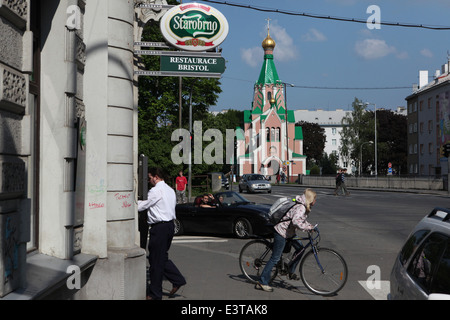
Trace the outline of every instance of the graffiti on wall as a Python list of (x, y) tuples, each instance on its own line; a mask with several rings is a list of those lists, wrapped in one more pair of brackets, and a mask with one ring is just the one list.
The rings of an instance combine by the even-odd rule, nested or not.
[(15, 226), (11, 217), (7, 217), (5, 220), (5, 230), (4, 253), (4, 282), (5, 284), (14, 278), (14, 271), (18, 269), (18, 254), (17, 233), (18, 231), (16, 226)]

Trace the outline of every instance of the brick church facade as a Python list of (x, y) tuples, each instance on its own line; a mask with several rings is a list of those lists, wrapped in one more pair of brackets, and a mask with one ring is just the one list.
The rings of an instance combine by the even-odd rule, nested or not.
[(295, 181), (299, 174), (306, 174), (306, 158), (303, 154), (303, 135), (302, 128), (295, 125), (295, 119), (294, 110), (288, 110), (285, 99), (286, 84), (280, 80), (273, 60), (274, 56), (275, 41), (271, 37), (268, 29), (268, 34), (262, 43), (264, 51), (264, 60), (259, 77), (254, 86), (252, 109), (244, 111), (244, 123), (243, 136), (238, 136), (237, 150), (238, 168), (240, 175), (252, 173), (261, 173), (268, 177), (274, 182), (278, 174), (283, 175), (291, 182)]

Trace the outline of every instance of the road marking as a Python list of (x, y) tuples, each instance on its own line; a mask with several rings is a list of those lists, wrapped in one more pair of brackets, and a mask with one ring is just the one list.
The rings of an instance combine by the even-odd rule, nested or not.
[(174, 237), (172, 243), (199, 243), (218, 242), (228, 242), (228, 240), (226, 239), (220, 239), (212, 237)]
[(371, 288), (368, 287), (368, 282), (367, 280), (365, 281), (358, 281), (361, 286), (376, 300), (387, 300), (387, 297), (390, 292), (390, 281), (369, 281), (370, 285)]

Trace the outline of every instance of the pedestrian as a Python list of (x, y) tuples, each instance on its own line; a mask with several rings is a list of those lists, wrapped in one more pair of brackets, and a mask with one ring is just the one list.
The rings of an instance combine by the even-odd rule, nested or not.
[(338, 195), (338, 191), (341, 187), (342, 179), (342, 170), (343, 169), (339, 168), (338, 173), (335, 178), (335, 182), (336, 184), (334, 192), (335, 197), (336, 196)]
[(341, 182), (340, 186), (342, 189), (342, 191), (343, 195), (347, 195), (346, 196), (350, 195), (350, 191), (349, 193), (346, 187), (345, 180), (345, 175), (347, 171), (347, 170), (348, 169), (344, 168), (342, 173), (341, 176)]
[[(256, 288), (269, 292), (273, 292), (273, 288), (268, 285), (271, 278), (272, 269), (279, 261), (286, 243), (286, 239), (294, 237), (297, 229), (305, 231), (313, 230), (315, 228), (306, 220), (312, 208), (316, 201), (316, 194), (313, 190), (308, 188), (302, 196), (296, 196), (296, 200), (298, 204), (293, 206), (282, 219), (282, 221), (274, 226), (274, 239), (273, 243), (272, 254), (261, 274), (260, 281), (256, 284)], [(292, 280), (297, 278), (294, 272), (296, 265), (293, 265), (289, 271), (289, 275)], [(300, 241), (295, 241), (293, 244), (296, 249), (300, 248), (302, 246)]]
[(186, 196), (186, 187), (187, 183), (188, 183), (186, 178), (183, 174), (183, 172), (184, 171), (180, 170), (178, 175), (176, 179), (176, 194), (177, 204), (187, 203)]
[(145, 250), (147, 246), (148, 234), (149, 228), (147, 214), (147, 210), (142, 211), (138, 212), (138, 230), (140, 234), (140, 247)]
[(162, 288), (163, 276), (172, 284), (172, 289), (169, 294), (169, 297), (173, 297), (180, 287), (186, 284), (186, 280), (174, 264), (168, 257), (168, 253), (174, 233), (174, 223), (173, 221), (176, 217), (175, 209), (176, 203), (176, 196), (174, 190), (165, 183), (164, 178), (164, 174), (160, 168), (151, 168), (148, 172), (149, 182), (153, 187), (149, 190), (147, 200), (138, 201), (138, 211), (147, 210), (148, 219), (148, 223), (150, 227), (150, 239), (148, 244), (150, 271), (150, 284), (147, 288), (147, 300), (162, 300)]

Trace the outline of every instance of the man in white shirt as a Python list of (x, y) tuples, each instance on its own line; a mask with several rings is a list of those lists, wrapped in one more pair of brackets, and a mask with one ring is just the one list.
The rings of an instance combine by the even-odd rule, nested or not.
[(174, 233), (174, 225), (173, 221), (176, 217), (175, 213), (176, 199), (175, 191), (165, 183), (163, 174), (161, 169), (157, 168), (153, 168), (148, 171), (149, 181), (153, 187), (149, 190), (147, 200), (138, 201), (138, 211), (148, 210), (148, 223), (151, 227), (150, 232), (150, 239), (148, 247), (149, 252), (150, 274), (150, 284), (147, 289), (147, 300), (158, 300), (162, 299), (162, 282), (164, 276), (172, 283), (173, 287), (168, 297), (173, 297), (180, 287), (186, 284), (185, 279), (172, 261), (168, 257), (168, 253)]

